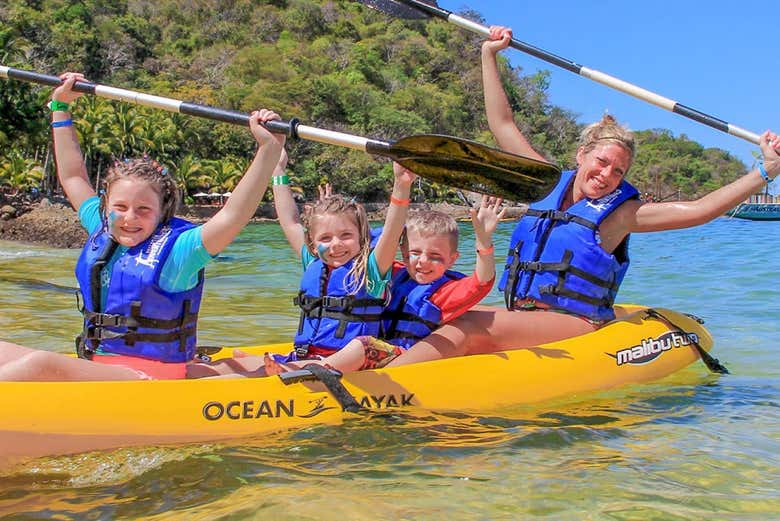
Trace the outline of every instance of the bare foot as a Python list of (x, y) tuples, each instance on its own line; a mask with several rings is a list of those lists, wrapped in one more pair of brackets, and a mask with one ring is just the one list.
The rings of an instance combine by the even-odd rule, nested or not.
[(289, 371), (286, 367), (276, 361), (269, 353), (265, 353), (264, 358), (264, 364), (265, 372), (267, 376), (278, 375)]

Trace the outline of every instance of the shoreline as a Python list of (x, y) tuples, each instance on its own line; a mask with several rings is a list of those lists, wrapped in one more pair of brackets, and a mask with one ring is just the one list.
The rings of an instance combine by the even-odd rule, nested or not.
[[(81, 226), (77, 214), (63, 197), (43, 198), (34, 201), (27, 195), (11, 197), (0, 193), (0, 240), (59, 248), (80, 249), (88, 238), (86, 232)], [(187, 205), (180, 208), (176, 215), (180, 217), (196, 223), (204, 223), (222, 207), (215, 205)], [(444, 212), (459, 221), (469, 218), (469, 206), (444, 203), (411, 203), (410, 209), (433, 209)], [(249, 223), (260, 223), (277, 222), (273, 203), (262, 203)], [(364, 203), (370, 221), (381, 221), (385, 218), (387, 203)], [(507, 220), (515, 220), (524, 213), (526, 206), (508, 207)]]

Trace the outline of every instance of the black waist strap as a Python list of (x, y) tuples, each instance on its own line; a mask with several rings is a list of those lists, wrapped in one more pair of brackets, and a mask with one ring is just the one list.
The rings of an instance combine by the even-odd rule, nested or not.
[(123, 332), (119, 332), (111, 331), (105, 328), (95, 328), (87, 330), (86, 334), (83, 338), (86, 340), (91, 340), (100, 341), (106, 339), (115, 339), (122, 338), (129, 346), (136, 342), (155, 342), (164, 343), (196, 335), (196, 327), (188, 327), (179, 331), (163, 333), (138, 333), (133, 331)]
[(387, 336), (391, 338), (395, 338), (394, 334), (398, 322), (402, 321), (413, 322), (422, 324), (431, 330), (433, 330), (439, 327), (440, 323), (425, 319), (418, 315), (403, 311), (385, 311), (382, 316), (386, 319), (393, 321), (393, 325), (387, 333)]
[(140, 316), (127, 316), (115, 314), (97, 313), (83, 310), (84, 319), (91, 325), (98, 327), (124, 327), (139, 328), (162, 329), (172, 329), (184, 325), (186, 326), (197, 322), (198, 313), (189, 313), (184, 318), (168, 319), (157, 319)]

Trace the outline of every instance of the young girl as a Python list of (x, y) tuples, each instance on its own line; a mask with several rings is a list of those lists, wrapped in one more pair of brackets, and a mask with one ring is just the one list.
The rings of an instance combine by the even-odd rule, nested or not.
[[(395, 178), (391, 200), (382, 233), (374, 249), (370, 249), (370, 232), (364, 206), (339, 196), (326, 196), (307, 209), (301, 222), (286, 176), (280, 171), (275, 173), (273, 187), (275, 204), (280, 224), (289, 243), (301, 260), (304, 271), (299, 292), (294, 301), (301, 309), (301, 316), (294, 342), (294, 351), (286, 356), (279, 356), (277, 361), (317, 360), (337, 352), (355, 337), (366, 335), (378, 336), (385, 301), (385, 291), (407, 212), (410, 189), (416, 175), (395, 162), (393, 166)], [(190, 367), (190, 376), (210, 376), (220, 374), (241, 374), (247, 376), (264, 376), (264, 357), (248, 356), (217, 362), (211, 365), (195, 364)]]
[(76, 274), (83, 299), (84, 328), (76, 343), (80, 358), (0, 342), (0, 380), (117, 380), (185, 377), (187, 364), (195, 355), (197, 318), (203, 286), (203, 268), (236, 237), (254, 213), (277, 163), (286, 165), (285, 137), (269, 133), (261, 124), (279, 116), (265, 109), (251, 113), (249, 125), (258, 145), (254, 160), (222, 209), (204, 225), (199, 227), (173, 216), (179, 199), (175, 182), (157, 162), (144, 158), (115, 163), (105, 178), (105, 193), (99, 198), (90, 184), (68, 106), (81, 95), (73, 90), (74, 83), (85, 78), (79, 73), (66, 73), (61, 76), (63, 83), (54, 90), (51, 103), (54, 146), (59, 181), (90, 236), (77, 263)]

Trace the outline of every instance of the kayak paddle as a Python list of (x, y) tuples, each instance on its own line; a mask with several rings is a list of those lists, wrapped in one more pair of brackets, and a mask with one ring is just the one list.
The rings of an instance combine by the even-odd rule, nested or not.
[[(471, 191), (497, 196), (513, 201), (535, 201), (547, 194), (558, 180), (561, 171), (553, 164), (513, 154), (462, 138), (440, 135), (416, 135), (405, 137), (391, 143), (319, 128), (302, 125), (295, 119), (286, 122), (276, 120), (267, 122), (265, 126), (269, 131), (293, 137), (359, 150), (394, 160), (428, 180)], [(110, 99), (249, 127), (249, 115), (245, 113), (87, 82), (76, 82), (73, 90)], [(56, 87), (62, 83), (59, 77), (32, 72), (0, 65), (0, 77)]]
[[(594, 69), (588, 68), (529, 44), (513, 38), (510, 42), (511, 47), (547, 62), (662, 108), (755, 144), (759, 143), (759, 135), (650, 91)], [(409, 19), (418, 19), (432, 17), (439, 18), (472, 32), (488, 37), (490, 28), (438, 7), (436, 0), (356, 0), (360, 3), (372, 8), (397, 17)]]

